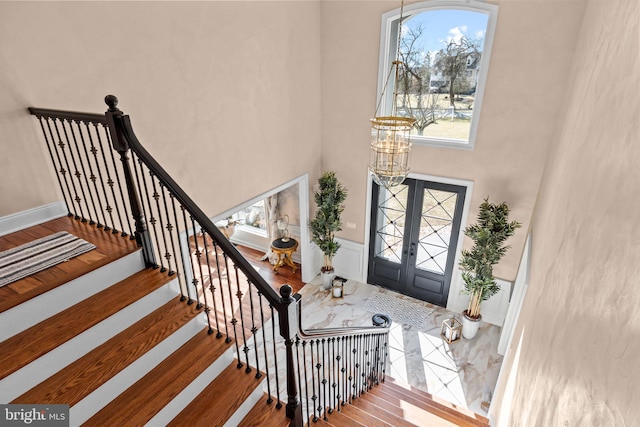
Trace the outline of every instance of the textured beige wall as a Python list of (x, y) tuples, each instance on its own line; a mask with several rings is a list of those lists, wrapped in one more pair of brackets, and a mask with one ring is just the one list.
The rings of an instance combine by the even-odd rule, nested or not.
[[(525, 240), (548, 149), (561, 113), (561, 103), (582, 15), (582, 2), (569, 0), (524, 0), (520, 1), (492, 1), (500, 7), (476, 145), (473, 151), (415, 146), (412, 153), (412, 172), (474, 181), (474, 189), (469, 220), (475, 221), (478, 206), (487, 195), (494, 202), (507, 201), (512, 209), (512, 217), (523, 223), (523, 227), (509, 242), (513, 248), (495, 270), (496, 276), (508, 280), (514, 280)], [(341, 236), (358, 242), (364, 242), (367, 165), (369, 158), (370, 129), (367, 123), (375, 112), (381, 14), (399, 7), (398, 1), (323, 2), (322, 89), (322, 167), (336, 170), (350, 192), (344, 217), (346, 221), (357, 223), (357, 228), (342, 231)]]
[[(34, 122), (22, 112), (27, 105), (104, 112), (103, 96), (108, 93), (119, 95), (121, 108), (131, 116), (139, 138), (206, 212), (217, 214), (307, 172), (313, 186), (322, 168), (335, 170), (350, 192), (344, 219), (357, 225), (355, 229), (345, 229), (339, 236), (359, 243), (365, 240), (367, 169), (369, 154), (369, 119), (375, 112), (381, 14), (398, 7), (398, 1), (259, 1), (239, 2), (0, 2), (0, 82), (10, 96), (0, 98), (0, 124), (3, 130), (2, 150), (15, 152), (0, 159), (0, 216), (59, 199)], [(484, 197), (508, 202), (524, 228), (510, 242), (513, 248), (496, 270), (497, 277), (514, 279), (548, 149), (562, 111), (560, 106), (582, 14), (582, 1), (566, 0), (498, 0), (499, 15), (476, 148), (472, 151), (415, 146), (412, 163), (414, 172), (475, 181), (470, 220)], [(14, 182), (30, 182), (29, 189), (15, 186)]]
[[(534, 216), (530, 282), (510, 354), (506, 359), (498, 389), (504, 390), (496, 396), (495, 415), (501, 426), (637, 426), (640, 422), (639, 388), (640, 376), (640, 279), (640, 114), (640, 7), (637, 0), (588, 0), (571, 75), (570, 89), (565, 103), (563, 124), (554, 142)], [(513, 357), (520, 347), (519, 357)]]
[(29, 106), (99, 112), (107, 110), (102, 98), (111, 92), (119, 97), (121, 109), (130, 115), (139, 139), (206, 212), (213, 216), (307, 172), (318, 175), (320, 171), (320, 15), (318, 2), (255, 2), (24, 2), (0, 2), (0, 86), (0, 120), (2, 155), (0, 159), (0, 217), (60, 199), (45, 157), (45, 150), (33, 119), (23, 111)]

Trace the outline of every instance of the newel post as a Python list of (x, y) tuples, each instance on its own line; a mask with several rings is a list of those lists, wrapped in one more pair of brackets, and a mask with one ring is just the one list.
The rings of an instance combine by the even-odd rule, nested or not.
[(128, 155), (129, 145), (126, 138), (122, 121), (125, 117), (122, 111), (117, 108), (118, 100), (114, 95), (106, 95), (105, 102), (109, 107), (105, 114), (107, 121), (113, 149), (119, 153), (122, 164), (130, 206), (135, 224), (135, 236), (138, 246), (142, 247), (145, 264), (149, 267), (153, 267), (157, 266), (153, 247), (150, 236), (143, 213), (140, 200), (132, 173)]
[(296, 300), (292, 295), (293, 290), (290, 285), (285, 284), (280, 288), (281, 302), (284, 306), (284, 309), (279, 311), (280, 334), (284, 339), (286, 351), (287, 399), (286, 410), (286, 416), (291, 420), (290, 427), (300, 427), (303, 425), (302, 414), (302, 407), (297, 395), (298, 389), (296, 382), (296, 376), (293, 349), (294, 339), (296, 335), (297, 322), (296, 324), (297, 314)]

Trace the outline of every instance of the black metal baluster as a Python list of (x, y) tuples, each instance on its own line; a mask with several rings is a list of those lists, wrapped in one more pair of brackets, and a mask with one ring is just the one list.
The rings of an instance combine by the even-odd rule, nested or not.
[(276, 334), (275, 313), (273, 305), (269, 304), (270, 311), (271, 315), (272, 329), (272, 338), (274, 358), (274, 365), (275, 375), (276, 385), (275, 383), (277, 401), (276, 408), (279, 409), (282, 407), (280, 396), (279, 375), (277, 351), (276, 342), (277, 335)]
[[(233, 293), (231, 283), (231, 277), (233, 277), (229, 274), (228, 259), (228, 255), (224, 251), (222, 252), (224, 263), (225, 269), (226, 279), (228, 290), (228, 296), (230, 308), (231, 316), (230, 322), (233, 328), (233, 336), (235, 340), (237, 347), (238, 340), (238, 336), (236, 328), (237, 324), (237, 320), (234, 306), (233, 301)], [(243, 344), (243, 351), (246, 355), (249, 350), (246, 341)], [(238, 368), (242, 368), (241, 357), (238, 351)], [(249, 366), (246, 367), (250, 370)], [(227, 318), (225, 313), (225, 319)]]
[[(185, 229), (185, 239), (189, 256), (188, 255), (188, 259), (190, 264), (191, 275), (191, 283), (193, 287), (195, 295), (195, 299), (198, 300), (198, 282), (196, 276), (194, 263), (191, 248), (190, 236), (189, 232), (190, 228), (186, 216), (186, 208), (181, 205), (180, 207), (182, 211), (183, 215), (183, 221)], [(189, 305), (193, 304), (194, 299), (189, 296), (187, 303)], [(195, 228), (193, 231), (195, 236)]]
[[(72, 216), (71, 210), (71, 206), (68, 199), (67, 194), (61, 180), (60, 175), (66, 175), (61, 172), (62, 167), (61, 165), (59, 170), (51, 147), (53, 139), (50, 140), (45, 129), (42, 116), (37, 116), (39, 121), (49, 154), (53, 165), (56, 172), (55, 174), (59, 184), (67, 210), (69, 216)], [(49, 118), (44, 119), (47, 123), (47, 127), (50, 132), (50, 127), (48, 122)], [(54, 148), (59, 163), (59, 156), (57, 152)], [(67, 190), (68, 192), (68, 185)], [(66, 184), (66, 178), (65, 181)]]
[[(230, 342), (231, 338), (229, 335), (228, 319), (226, 311), (226, 306), (224, 294), (224, 286), (222, 282), (222, 272), (220, 268), (218, 249), (217, 242), (213, 240), (216, 256), (215, 258), (216, 262), (217, 274), (219, 282), (219, 289), (220, 293), (223, 312), (223, 316), (224, 320), (226, 337), (225, 342)], [(228, 277), (228, 270), (224, 272)], [(226, 256), (223, 251), (223, 256), (227, 257)], [(240, 360), (239, 354), (237, 359)]]
[(330, 372), (330, 376), (333, 380), (331, 384), (330, 392), (331, 406), (328, 413), (332, 413), (336, 407), (337, 387), (337, 370), (336, 347), (336, 337), (331, 337), (331, 355), (330, 359), (331, 361)]
[(322, 386), (323, 406), (322, 404), (323, 410), (323, 418), (326, 422), (328, 420), (327, 415), (327, 408), (328, 404), (327, 395), (327, 375), (328, 369), (326, 355), (326, 349), (328, 341), (324, 337), (321, 341), (322, 345)]
[[(180, 274), (180, 270), (178, 270), (178, 277), (180, 285), (181, 295), (181, 302), (188, 298), (184, 294), (185, 290), (190, 299), (190, 293), (187, 281), (187, 269), (185, 265), (185, 257), (183, 245), (180, 238), (180, 231), (178, 226), (179, 220), (176, 208), (176, 200), (172, 193), (169, 191), (170, 203), (172, 210), (174, 221), (176, 225), (175, 230), (177, 240), (180, 254), (180, 262), (176, 262), (176, 266), (182, 269), (182, 274)], [(209, 275), (211, 278), (211, 271), (209, 267)], [(176, 258), (178, 255), (176, 252)], [(208, 257), (206, 261), (209, 261)], [(215, 305), (215, 298), (214, 303)]]
[[(110, 199), (107, 187), (109, 187), (110, 177), (109, 166), (106, 160), (106, 156), (104, 150), (104, 146), (98, 124), (94, 124), (96, 131), (96, 141), (95, 145), (97, 146), (96, 153), (96, 160), (98, 163), (98, 154), (100, 154), (101, 160), (98, 164), (102, 165), (100, 178), (104, 193), (105, 199), (105, 209), (109, 217), (110, 225), (105, 222), (105, 226), (103, 229), (106, 231), (110, 231), (114, 234), (118, 233), (113, 216), (113, 208), (112, 203), (115, 203), (115, 199)], [(103, 124), (103, 129), (108, 139), (108, 128)], [(107, 178), (106, 180), (102, 175), (102, 172), (103, 170)], [(112, 187), (109, 189), (113, 190)]]
[(336, 363), (337, 371), (336, 375), (337, 379), (336, 409), (341, 412), (342, 400), (342, 392), (343, 388), (341, 383), (344, 382), (344, 375), (341, 382), (341, 373), (344, 374), (344, 369), (344, 365), (343, 364), (344, 360), (342, 356), (344, 354), (343, 349), (343, 345), (344, 339), (341, 339), (341, 337), (336, 337), (338, 354), (336, 357)]
[[(236, 296), (238, 299), (240, 320), (242, 333), (243, 343), (243, 351), (245, 355), (246, 364), (246, 368), (245, 372), (247, 373), (251, 372), (251, 368), (249, 362), (249, 349), (247, 345), (247, 341), (245, 331), (244, 316), (243, 318), (242, 298), (243, 294), (240, 287), (240, 280), (239, 275), (238, 268), (234, 263), (234, 268), (236, 280), (237, 290)], [(238, 369), (242, 367), (242, 364), (238, 358)], [(259, 366), (257, 363), (257, 372), (256, 374), (259, 378)], [(256, 362), (258, 358), (257, 355), (257, 342), (256, 345)], [(252, 313), (251, 315), (253, 319), (253, 306), (251, 306)], [(231, 286), (230, 289), (230, 299), (232, 298), (231, 295)], [(238, 342), (238, 338), (236, 335), (236, 342)], [(250, 292), (250, 283), (249, 285), (249, 294)], [(235, 324), (234, 326), (234, 334), (235, 332)], [(233, 310), (233, 304), (232, 306), (232, 312)], [(255, 331), (254, 333), (254, 339), (255, 337)], [(226, 257), (225, 262), (226, 264)]]
[(305, 393), (306, 411), (306, 415), (305, 420), (307, 420), (311, 417), (311, 413), (309, 409), (309, 388), (307, 362), (306, 350), (307, 340), (303, 341), (302, 342), (303, 355), (304, 377)]
[[(156, 203), (156, 210), (158, 218), (160, 231), (161, 231), (162, 241), (164, 249), (164, 257), (167, 261), (167, 269), (160, 271), (168, 271), (169, 276), (173, 274), (171, 267), (171, 254), (168, 247), (165, 230), (165, 225), (163, 221), (162, 209), (160, 202), (160, 195), (157, 190), (156, 183), (156, 179), (152, 175), (152, 184), (153, 192), (152, 197)], [(158, 181), (158, 185), (162, 188), (162, 184)], [(158, 241), (158, 248), (160, 244)]]
[[(196, 290), (196, 298), (197, 302), (196, 307), (197, 309), (201, 309), (203, 305), (200, 299), (200, 290), (197, 284), (202, 284), (203, 290), (204, 290), (204, 276), (202, 268), (202, 253), (198, 239), (198, 234), (202, 235), (203, 239), (207, 236), (204, 235), (202, 228), (199, 233), (194, 217), (190, 216), (192, 228), (194, 231), (193, 237), (195, 248), (195, 252), (196, 260), (199, 274), (199, 278), (194, 277), (194, 282)], [(196, 274), (195, 268), (193, 273)]]
[(359, 397), (361, 388), (361, 383), (362, 361), (362, 336), (357, 334), (356, 339), (356, 346), (357, 350), (356, 357), (356, 363), (355, 368), (356, 366), (355, 379), (355, 390), (354, 397)]
[(384, 344), (384, 360), (382, 374), (382, 380), (383, 382), (386, 378), (386, 370), (388, 359), (388, 339), (389, 335), (387, 334), (385, 335)]
[[(98, 139), (98, 143), (102, 157), (102, 163), (104, 167), (107, 178), (106, 184), (109, 188), (111, 192), (111, 202), (113, 202), (113, 207), (109, 201), (107, 204), (107, 211), (109, 214), (112, 224), (110, 229), (113, 234), (119, 233), (113, 215), (114, 206), (115, 206), (116, 213), (119, 218), (119, 211), (117, 208), (117, 199), (115, 193), (114, 187), (115, 183), (111, 176), (110, 168), (105, 152), (104, 144), (101, 137), (100, 138), (100, 133), (97, 133)], [(108, 142), (110, 141), (109, 131), (105, 125), (105, 135)], [(120, 225), (122, 222), (120, 218)]]
[(313, 421), (316, 422), (319, 420), (318, 411), (318, 397), (316, 393), (315, 377), (314, 348), (314, 341), (313, 339), (309, 341), (310, 347), (311, 363), (310, 368), (312, 380), (312, 395), (311, 399), (313, 403)]
[[(102, 202), (101, 204), (99, 189), (97, 183), (97, 177), (94, 172), (85, 137), (80, 120), (75, 121), (80, 139), (82, 144), (89, 173), (89, 179), (93, 185), (93, 190), (89, 188), (89, 193), (91, 197), (91, 200), (96, 217), (95, 226), (102, 229), (104, 218), (101, 221), (100, 215), (103, 214), (102, 209)], [(90, 130), (87, 123), (85, 123), (87, 129), (87, 133), (90, 137)], [(94, 199), (94, 195), (97, 200), (97, 207)]]
[[(54, 118), (53, 121), (54, 129), (55, 129), (58, 141), (57, 145), (59, 146), (61, 152), (64, 159), (64, 172), (61, 172), (66, 175), (66, 171), (72, 174), (67, 155), (65, 149), (66, 144), (62, 140), (57, 122), (57, 119)], [(70, 175), (69, 180), (71, 182), (71, 186), (73, 190), (72, 200), (76, 201), (78, 212), (75, 213), (74, 219), (85, 219), (81, 203), (81, 199), (77, 191), (73, 178)]]
[[(85, 190), (85, 185), (89, 186), (85, 184), (87, 175), (84, 166), (84, 162), (82, 162), (81, 154), (75, 134), (72, 127), (72, 121), (68, 119), (66, 120), (61, 120), (62, 129), (66, 139), (72, 161), (75, 171), (74, 175), (78, 181), (78, 185), (82, 194), (82, 200), (86, 207), (89, 218), (82, 218), (82, 222), (87, 222), (88, 220), (90, 225), (92, 225), (96, 222), (92, 218), (91, 210)], [(80, 165), (81, 173), (78, 167), (76, 160), (76, 156), (73, 149), (74, 145), (76, 150), (78, 161)], [(70, 139), (66, 128), (69, 127), (72, 138)], [(71, 144), (71, 140), (73, 140), (73, 145)], [(91, 197), (91, 193), (89, 190), (89, 194)], [(92, 197), (91, 200), (93, 202)]]
[[(251, 331), (253, 336), (255, 349), (256, 369), (256, 378), (260, 378), (262, 374), (261, 374), (260, 370), (259, 361), (259, 355), (258, 346), (257, 333), (258, 329), (255, 324), (254, 313), (254, 309), (253, 296), (250, 291), (251, 287), (251, 283), (252, 282), (248, 281), (249, 287), (249, 297), (251, 313), (251, 321), (252, 327)], [(240, 313), (242, 317), (242, 309), (240, 309)], [(266, 364), (266, 358), (265, 361)]]
[(322, 407), (323, 403), (322, 392), (321, 368), (322, 368), (320, 348), (321, 340), (317, 338), (316, 343), (316, 360), (317, 362), (315, 367), (317, 372), (317, 382), (318, 386), (317, 390), (318, 402), (318, 411), (319, 417), (322, 417), (323, 412)]
[[(110, 209), (109, 201), (105, 184), (105, 179), (103, 178), (103, 174), (98, 155), (99, 150), (96, 147), (89, 123), (85, 123), (91, 147), (90, 150), (94, 158), (94, 163), (97, 170), (97, 181), (99, 181), (104, 199), (104, 207), (101, 203), (101, 208), (103, 215), (103, 230), (108, 232), (111, 228), (107, 219), (107, 214), (110, 214), (111, 224), (113, 224), (113, 220)], [(97, 140), (100, 140), (100, 128), (97, 123), (92, 123)]]
[[(303, 394), (302, 387), (301, 375), (300, 358), (300, 339), (297, 335), (296, 338), (295, 342), (296, 354), (296, 366), (297, 370), (298, 388), (298, 395), (302, 398)], [(276, 356), (278, 355), (273, 355)]]
[(351, 400), (357, 398), (357, 386), (359, 377), (359, 373), (358, 366), (359, 368), (358, 357), (358, 338), (355, 334), (352, 341), (352, 380), (351, 387), (352, 385), (351, 394)]
[[(220, 330), (216, 298), (216, 288), (214, 284), (213, 276), (212, 271), (210, 260), (209, 245), (205, 236), (204, 243), (205, 252), (206, 256), (207, 266), (209, 277), (209, 288), (211, 295), (213, 307), (215, 321), (217, 333), (216, 334), (216, 338), (221, 338), (222, 334)], [(214, 245), (214, 253), (217, 258), (217, 253)], [(211, 334), (213, 330), (209, 329), (209, 334)], [(210, 312), (207, 312), (207, 316), (210, 317)], [(206, 297), (205, 302), (206, 304)]]
[(365, 370), (364, 379), (365, 385), (364, 390), (365, 392), (371, 389), (371, 366), (370, 353), (371, 335), (367, 335), (365, 339)]
[[(259, 304), (259, 308), (261, 319), (261, 325), (263, 344), (263, 349), (265, 364), (265, 370), (267, 386), (267, 392), (268, 396), (267, 403), (271, 403), (273, 400), (271, 396), (271, 382), (269, 366), (269, 361), (267, 349), (267, 344), (265, 330), (265, 323), (263, 307), (262, 296), (261, 292), (256, 288)], [(251, 295), (251, 282), (249, 282), (249, 287), (248, 291)], [(274, 352), (274, 359), (277, 358), (277, 353)], [(276, 372), (276, 380), (277, 378), (277, 370)], [(253, 318), (253, 311), (252, 316)]]
[[(153, 241), (155, 247), (159, 254), (163, 252), (160, 246), (160, 237), (157, 225), (159, 221), (157, 215), (159, 216), (159, 212), (153, 209), (151, 199), (154, 199), (158, 192), (149, 193), (146, 180), (143, 173), (143, 181), (145, 188), (145, 192), (149, 210), (149, 222), (153, 231), (154, 237)], [(159, 264), (156, 268), (159, 267), (161, 272), (166, 272), (168, 268), (164, 267), (163, 256), (158, 256)], [(155, 186), (155, 177), (152, 171), (148, 170), (153, 189)], [(194, 236), (194, 240), (197, 233), (193, 217), (190, 214), (190, 220), (193, 224)]]
[[(116, 162), (114, 154), (116, 147), (110, 142), (111, 137), (109, 133), (107, 133), (107, 139), (110, 143), (109, 145), (115, 149), (109, 151), (112, 162), (115, 178), (117, 180), (110, 185), (112, 189), (113, 198), (116, 209), (117, 216), (119, 220), (121, 228), (121, 236), (125, 237), (128, 235), (125, 229), (125, 224), (127, 224), (132, 235), (134, 230), (132, 229), (127, 208), (127, 200), (124, 196), (120, 179), (119, 169)], [(120, 204), (117, 202), (117, 198), (113, 187), (117, 183), (119, 192), (122, 203), (121, 205), (124, 211), (124, 217), (127, 221), (123, 221), (119, 208)], [(123, 156), (126, 157), (126, 153), (119, 153)]]
[[(202, 281), (202, 296), (203, 304), (200, 303), (200, 299), (198, 297), (198, 301), (197, 308), (204, 306), (204, 311), (206, 315), (208, 327), (208, 334), (210, 335), (214, 332), (211, 324), (211, 320), (209, 315), (210, 309), (206, 296), (206, 285), (204, 277), (205, 277), (202, 271), (202, 262), (200, 261), (200, 257), (198, 257), (199, 265), (200, 276)], [(204, 255), (208, 266), (209, 262), (208, 255), (207, 234), (205, 230), (201, 228), (202, 239), (203, 241)], [(212, 282), (209, 268), (209, 283)]]
[(175, 227), (171, 221), (170, 212), (168, 208), (166, 193), (167, 195), (168, 191), (163, 184), (160, 185), (162, 192), (161, 194), (165, 211), (165, 215), (167, 223), (166, 225), (166, 229), (169, 236), (169, 240), (171, 244), (171, 253), (170, 257), (174, 258), (175, 271), (172, 272), (170, 262), (169, 265), (169, 274), (170, 276), (177, 273), (180, 278), (179, 271), (179, 264), (177, 260), (178, 254), (175, 247), (174, 234), (173, 232)]

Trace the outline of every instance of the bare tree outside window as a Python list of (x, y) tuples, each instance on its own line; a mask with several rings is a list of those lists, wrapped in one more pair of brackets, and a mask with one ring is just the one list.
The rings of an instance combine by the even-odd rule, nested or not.
[(470, 0), (464, 2), (453, 0), (444, 1), (435, 0), (423, 3), (417, 3), (410, 6), (410, 13), (402, 25), (402, 33), (399, 39), (398, 59), (390, 46), (398, 40), (397, 27), (397, 16), (387, 21), (387, 25), (393, 24), (387, 49), (388, 61), (385, 66), (396, 59), (403, 63), (399, 70), (396, 104), (397, 113), (402, 116), (410, 116), (415, 119), (413, 134), (417, 143), (429, 143), (433, 140), (436, 144), (448, 146), (473, 145), (472, 136), (475, 132), (481, 101), (491, 40), (495, 24), (495, 7)]

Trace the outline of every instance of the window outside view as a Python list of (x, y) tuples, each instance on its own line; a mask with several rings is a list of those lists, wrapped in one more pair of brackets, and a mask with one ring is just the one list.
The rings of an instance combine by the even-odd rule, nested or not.
[(250, 206), (244, 208), (232, 215), (233, 220), (237, 222), (241, 227), (246, 227), (245, 230), (257, 232), (266, 235), (266, 218), (264, 205), (264, 201), (260, 199), (260, 201)]
[[(456, 9), (431, 9), (410, 15), (402, 24), (402, 35), (400, 41), (399, 58), (406, 66), (401, 67), (398, 82), (397, 110), (399, 115), (412, 117), (416, 120), (412, 134), (414, 141), (425, 140), (419, 137), (444, 141), (451, 143), (466, 144), (470, 142), (475, 112), (482, 92), (481, 84), (482, 64), (486, 60), (483, 56), (490, 13)], [(391, 46), (398, 42), (391, 40)], [(391, 52), (393, 58), (396, 52)]]

